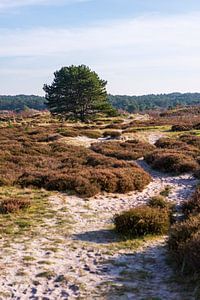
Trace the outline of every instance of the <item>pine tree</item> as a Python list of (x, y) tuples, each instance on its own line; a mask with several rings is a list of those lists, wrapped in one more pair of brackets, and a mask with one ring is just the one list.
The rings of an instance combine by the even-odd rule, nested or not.
[(79, 120), (84, 121), (99, 112), (105, 112), (112, 111), (112, 107), (108, 102), (107, 97), (106, 86), (107, 82), (99, 78), (96, 72), (90, 70), (90, 68), (84, 65), (76, 66), (73, 65), (68, 67), (63, 67), (58, 71), (54, 72), (54, 79), (52, 85), (44, 85), (44, 90), (46, 93), (47, 106), (52, 114), (53, 115), (66, 119), (72, 118), (75, 119), (81, 119)]

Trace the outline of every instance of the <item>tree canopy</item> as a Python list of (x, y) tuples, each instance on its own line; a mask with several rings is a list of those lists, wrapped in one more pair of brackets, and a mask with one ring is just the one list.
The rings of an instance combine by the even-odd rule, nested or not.
[(6, 96), (2, 95), (1, 97), (0, 95), (0, 110), (22, 111), (26, 108), (34, 109), (39, 110), (44, 110), (47, 108), (45, 102), (45, 98), (39, 96), (29, 95), (22, 95), (10, 96)]
[(177, 106), (197, 105), (200, 104), (200, 93), (169, 93), (171, 94), (166, 94), (154, 95), (154, 94), (139, 96), (115, 95), (117, 96), (109, 95), (109, 100), (110, 102), (115, 108), (130, 112), (131, 113), (149, 110), (156, 109), (164, 109), (173, 108)]
[(75, 66), (73, 65), (68, 67), (63, 67), (58, 71), (54, 72), (54, 79), (51, 85), (44, 85), (44, 90), (46, 93), (45, 97), (47, 101), (47, 105), (51, 113), (56, 116), (66, 119), (72, 118), (77, 119), (84, 121), (99, 112), (107, 112), (113, 109), (107, 99), (106, 84), (108, 83), (104, 80), (100, 79), (96, 72), (93, 71), (88, 67), (84, 65)]

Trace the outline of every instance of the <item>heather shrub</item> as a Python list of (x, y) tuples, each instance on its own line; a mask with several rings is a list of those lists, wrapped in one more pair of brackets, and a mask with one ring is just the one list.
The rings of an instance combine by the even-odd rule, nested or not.
[(170, 256), (173, 261), (182, 271), (187, 273), (194, 272), (199, 272), (200, 268), (200, 251), (199, 253), (200, 247), (200, 215), (190, 217), (188, 220), (183, 222), (173, 225), (170, 230), (168, 242), (168, 248)]
[(37, 139), (38, 142), (48, 142), (46, 143), (51, 142), (58, 140), (62, 138), (62, 135), (58, 134), (54, 134), (50, 135), (42, 136), (42, 137)]
[(169, 173), (180, 174), (188, 172), (193, 172), (197, 170), (199, 165), (193, 157), (189, 155), (183, 154), (183, 153), (176, 150), (167, 149), (159, 149), (161, 150), (156, 150), (146, 155), (145, 158), (146, 162), (152, 166), (152, 168), (165, 172)]
[(120, 131), (113, 131), (109, 130), (111, 131), (105, 131), (103, 134), (104, 137), (110, 137), (112, 139), (116, 139), (120, 138), (121, 134)]
[(194, 127), (191, 125), (173, 125), (171, 129), (171, 131), (175, 132), (178, 131), (176, 132), (183, 131), (189, 131)]
[(168, 138), (160, 138), (155, 144), (156, 147), (166, 149), (172, 149), (180, 151), (178, 152), (183, 152), (183, 154), (185, 154), (190, 155), (195, 157), (200, 154), (199, 151), (199, 149), (193, 145), (186, 143), (185, 141)]
[(166, 234), (168, 230), (169, 226), (169, 216), (167, 210), (153, 207), (144, 206), (140, 206), (131, 209), (120, 214), (114, 217), (114, 222), (117, 232), (121, 234), (126, 237), (132, 237), (143, 236), (149, 234)]
[(87, 136), (88, 138), (97, 139), (101, 137), (102, 137), (102, 133), (100, 131), (96, 130), (81, 130), (80, 135)]
[(18, 211), (22, 209), (24, 209), (30, 207), (31, 203), (30, 200), (21, 198), (16, 198), (14, 199), (10, 198), (8, 199), (4, 199), (0, 201), (0, 213), (3, 214), (13, 213)]
[(169, 206), (170, 206), (168, 201), (162, 196), (160, 195), (156, 195), (158, 196), (153, 196), (153, 197), (149, 199), (148, 204), (150, 207), (165, 208), (169, 208)]
[(149, 144), (150, 143), (143, 142), (136, 140), (129, 140), (131, 141), (121, 142), (111, 142), (94, 143), (91, 145), (91, 149), (96, 152), (111, 157), (115, 157), (119, 159), (128, 160), (135, 160), (142, 157), (147, 153), (150, 151), (154, 150), (155, 148), (154, 146)]
[(200, 213), (200, 188), (199, 186), (193, 194), (191, 198), (191, 199), (188, 200), (182, 203), (181, 207), (182, 211), (185, 216), (185, 217), (189, 217), (192, 213), (192, 215), (196, 215)]
[(188, 144), (198, 148), (199, 150), (200, 148), (200, 136), (190, 135), (182, 135), (178, 138), (182, 141)]
[(30, 187), (44, 188), (48, 190), (69, 191), (85, 197), (89, 197), (104, 191), (114, 193), (122, 193), (134, 190), (141, 190), (151, 181), (151, 177), (142, 169), (132, 162), (126, 162), (113, 157), (106, 156), (83, 147), (70, 145), (61, 140), (47, 140), (43, 143), (40, 142), (41, 138), (56, 134), (58, 128), (53, 123), (52, 128), (49, 125), (46, 131), (42, 128), (27, 130), (13, 128), (5, 131), (0, 129), (0, 155), (0, 185), (19, 185), (22, 187)]
[(61, 128), (59, 131), (60, 134), (65, 137), (75, 137), (79, 136), (79, 132), (72, 128)]

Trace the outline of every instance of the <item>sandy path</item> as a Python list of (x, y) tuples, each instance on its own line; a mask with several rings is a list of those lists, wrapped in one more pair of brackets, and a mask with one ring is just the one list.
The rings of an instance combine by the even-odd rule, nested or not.
[(114, 214), (147, 201), (149, 197), (155, 195), (168, 185), (172, 186), (172, 191), (169, 196), (169, 200), (180, 202), (188, 198), (196, 185), (196, 181), (191, 175), (184, 175), (176, 177), (167, 176), (151, 170), (143, 160), (138, 160), (138, 164), (151, 173), (153, 180), (143, 192), (133, 192), (126, 195), (112, 195), (106, 194), (97, 196), (92, 199), (84, 200), (74, 196), (67, 196), (63, 194), (56, 194), (50, 197), (50, 203), (54, 212), (52, 216), (45, 215), (43, 223), (38, 228), (37, 235), (32, 236), (28, 235), (12, 240), (0, 240), (0, 265), (1, 269), (0, 284), (0, 299), (113, 299), (172, 299), (176, 300), (193, 299), (187, 291), (181, 291), (181, 287), (171, 281), (172, 271), (165, 261), (165, 238), (153, 239), (140, 244), (136, 251), (136, 241), (121, 242), (112, 229), (112, 218)]

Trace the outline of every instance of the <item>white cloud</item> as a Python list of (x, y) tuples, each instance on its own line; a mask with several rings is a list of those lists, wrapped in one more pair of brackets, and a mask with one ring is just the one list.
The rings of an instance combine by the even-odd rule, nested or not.
[[(115, 93), (142, 94), (148, 92), (162, 92), (176, 90), (184, 91), (187, 90), (198, 90), (200, 73), (200, 40), (199, 36), (200, 28), (200, 14), (184, 14), (186, 15), (167, 16), (163, 17), (154, 15), (138, 18), (131, 20), (122, 20), (88, 28), (83, 28), (69, 29), (65, 28), (57, 29), (38, 28), (33, 30), (0, 30), (0, 58), (6, 57), (12, 62), (6, 66), (2, 66), (1, 77), (10, 78), (16, 78), (17, 71), (20, 78), (24, 78), (25, 82), (34, 78), (34, 87), (36, 82), (41, 87), (49, 78), (50, 74), (63, 65), (85, 63), (89, 65), (98, 72), (101, 76), (109, 81), (109, 91)], [(0, 84), (1, 91), (4, 88), (2, 80)], [(21, 82), (18, 88), (23, 88)], [(26, 84), (31, 90), (31, 84)], [(14, 83), (18, 81), (13, 79)]]

